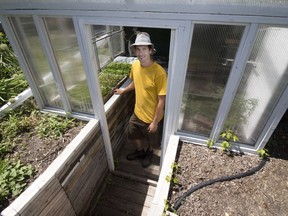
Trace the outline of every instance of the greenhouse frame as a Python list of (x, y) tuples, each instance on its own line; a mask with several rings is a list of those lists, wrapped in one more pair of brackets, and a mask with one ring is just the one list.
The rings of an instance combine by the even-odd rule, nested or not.
[[(65, 0), (61, 1), (45, 0), (0, 0), (0, 21), (17, 56), (38, 106), (42, 111), (57, 113), (64, 115), (68, 113), (82, 120), (98, 119), (105, 146), (110, 170), (114, 169), (110, 136), (105, 112), (122, 96), (114, 95), (106, 104), (102, 97), (98, 75), (103, 67), (114, 61), (130, 62), (135, 58), (128, 46), (135, 41), (137, 31), (145, 31), (149, 33), (157, 51), (153, 58), (165, 68), (168, 74), (168, 81), (161, 151), (161, 164), (163, 162), (170, 137), (175, 134), (182, 140), (202, 145), (207, 145), (207, 140), (211, 140), (215, 146), (220, 147), (221, 139), (220, 135), (223, 131), (232, 130), (238, 135), (239, 141), (233, 143), (232, 149), (241, 152), (254, 153), (264, 148), (288, 107), (288, 1), (268, 0), (260, 1), (252, 0), (196, 0), (192, 1), (180, 0), (161, 0), (157, 1), (147, 0)], [(122, 85), (127, 85), (128, 80)]]
[[(130, 2), (126, 1), (96, 1), (63, 1), (59, 3), (49, 1), (1, 1), (1, 22), (16, 53), (39, 107), (44, 110), (61, 113), (71, 113), (81, 118), (95, 118), (100, 119), (105, 129), (104, 107), (96, 74), (107, 62), (122, 54), (129, 54), (129, 50), (125, 44), (125, 27), (127, 31), (144, 28), (151, 34), (151, 38), (161, 41), (161, 35), (166, 44), (159, 44), (159, 50), (166, 60), (169, 80), (168, 91), (165, 113), (164, 140), (164, 149), (170, 134), (180, 134), (186, 139), (196, 142), (204, 143), (209, 137), (217, 143), (221, 131), (230, 128), (239, 134), (240, 138), (238, 147), (244, 151), (253, 151), (263, 148), (287, 108), (287, 57), (288, 53), (287, 32), (287, 1), (214, 1), (194, 1), (190, 3), (183, 1), (177, 1), (177, 7), (173, 1), (165, 1), (165, 7), (160, 1), (156, 4), (151, 1)], [(87, 95), (76, 97), (69, 89), (82, 84), (81, 91), (85, 88)], [(92, 45), (93, 37), (97, 37), (98, 42), (96, 50)], [(110, 47), (105, 52), (104, 47)]]

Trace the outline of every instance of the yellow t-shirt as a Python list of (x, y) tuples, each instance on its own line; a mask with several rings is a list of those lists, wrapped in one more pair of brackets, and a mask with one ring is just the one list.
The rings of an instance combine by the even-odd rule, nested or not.
[(130, 74), (130, 78), (134, 81), (136, 98), (134, 112), (138, 118), (147, 123), (151, 123), (153, 120), (158, 102), (158, 95), (166, 95), (167, 79), (167, 75), (165, 70), (159, 64), (155, 62), (151, 65), (147, 67), (142, 67), (139, 60), (136, 60), (132, 65)]

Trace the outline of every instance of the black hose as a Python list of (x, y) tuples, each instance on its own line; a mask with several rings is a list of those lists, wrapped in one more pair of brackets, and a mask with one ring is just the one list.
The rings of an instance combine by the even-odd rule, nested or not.
[(205, 182), (200, 183), (197, 185), (192, 187), (179, 198), (176, 201), (173, 209), (176, 210), (180, 207), (183, 202), (184, 199), (192, 193), (206, 186), (213, 184), (217, 182), (229, 181), (235, 179), (239, 179), (253, 174), (260, 170), (266, 163), (267, 159), (268, 158), (263, 158), (259, 164), (259, 165), (243, 173), (241, 173), (229, 176), (225, 176), (209, 180)]

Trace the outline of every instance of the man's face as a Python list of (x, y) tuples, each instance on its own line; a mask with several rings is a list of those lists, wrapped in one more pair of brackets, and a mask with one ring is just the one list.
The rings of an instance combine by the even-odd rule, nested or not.
[(150, 61), (150, 55), (152, 54), (152, 50), (148, 47), (150, 46), (144, 45), (140, 45), (135, 47), (135, 53), (137, 57), (141, 63), (148, 63), (146, 62)]

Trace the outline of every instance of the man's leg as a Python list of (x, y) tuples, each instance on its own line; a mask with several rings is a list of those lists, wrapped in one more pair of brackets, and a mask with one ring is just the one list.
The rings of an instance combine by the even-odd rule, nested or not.
[(131, 144), (136, 148), (135, 152), (128, 154), (126, 158), (127, 158), (127, 160), (143, 159), (145, 156), (145, 151), (143, 147), (143, 143), (141, 139), (133, 139), (135, 140), (131, 140)]
[(148, 133), (147, 136), (148, 141), (148, 145), (145, 156), (142, 161), (142, 167), (146, 168), (147, 167), (151, 164), (151, 162), (153, 155), (153, 148), (157, 148), (157, 145), (158, 147), (160, 143), (159, 132), (159, 130), (160, 132), (159, 127), (155, 133)]

